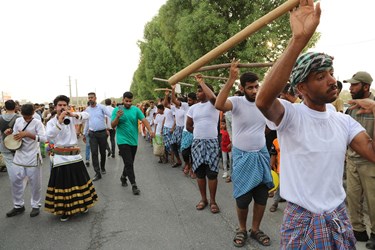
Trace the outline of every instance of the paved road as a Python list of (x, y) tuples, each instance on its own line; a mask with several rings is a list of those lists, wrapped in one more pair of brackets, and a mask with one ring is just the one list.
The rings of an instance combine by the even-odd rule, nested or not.
[[(136, 156), (135, 167), (137, 182), (141, 192), (141, 196), (133, 196), (130, 187), (122, 187), (119, 181), (123, 164), (118, 154), (115, 159), (107, 158), (107, 174), (99, 181), (94, 183), (99, 197), (99, 202), (87, 214), (75, 216), (66, 222), (60, 222), (58, 217), (45, 212), (34, 218), (30, 218), (29, 213), (31, 209), (29, 204), (30, 196), (28, 186), (26, 190), (26, 213), (7, 219), (5, 215), (12, 207), (8, 175), (0, 172), (0, 195), (1, 199), (0, 210), (0, 249), (12, 250), (17, 249), (72, 249), (76, 250), (97, 249), (153, 249), (157, 250), (196, 249), (238, 249), (233, 246), (232, 241), (237, 224), (234, 201), (231, 195), (231, 185), (226, 183), (220, 177), (218, 189), (217, 201), (222, 213), (212, 214), (207, 208), (202, 211), (198, 211), (194, 208), (200, 197), (196, 181), (184, 176), (180, 168), (173, 169), (167, 164), (157, 164), (158, 159), (152, 155), (152, 148), (140, 137), (140, 145)], [(278, 249), (279, 236), (278, 232), (282, 217), (281, 209), (272, 214), (268, 210), (273, 200), (269, 200), (261, 228), (271, 237), (272, 245), (268, 247), (263, 247), (250, 238), (243, 249)], [(44, 162), (43, 179), (43, 194), (45, 191), (49, 176), (49, 162), (46, 158)], [(88, 167), (90, 175), (94, 175), (93, 167)], [(358, 244), (358, 249), (365, 249), (364, 244)], [(284, 208), (285, 204), (281, 204), (280, 209)], [(250, 219), (248, 225), (252, 224)]]

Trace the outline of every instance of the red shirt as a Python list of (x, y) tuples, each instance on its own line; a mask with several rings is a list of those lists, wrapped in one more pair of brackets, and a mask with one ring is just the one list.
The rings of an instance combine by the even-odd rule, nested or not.
[(229, 135), (227, 131), (225, 130), (220, 130), (221, 136), (222, 134), (221, 143), (221, 150), (224, 152), (229, 152), (232, 150), (228, 149), (228, 145), (231, 143)]

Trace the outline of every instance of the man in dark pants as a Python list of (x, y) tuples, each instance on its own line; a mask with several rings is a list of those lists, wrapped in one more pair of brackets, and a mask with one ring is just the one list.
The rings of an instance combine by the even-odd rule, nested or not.
[(112, 128), (116, 129), (116, 140), (119, 148), (119, 152), (122, 158), (124, 163), (124, 167), (123, 172), (121, 178), (122, 186), (127, 186), (127, 177), (132, 185), (132, 190), (134, 195), (139, 195), (140, 192), (135, 181), (134, 166), (134, 161), (137, 149), (138, 141), (138, 120), (142, 121), (147, 129), (152, 139), (154, 135), (149, 123), (145, 117), (140, 109), (132, 105), (133, 94), (130, 92), (125, 92), (123, 95), (123, 104), (115, 108), (112, 114), (112, 123), (111, 121)]
[[(110, 156), (113, 158), (115, 158), (115, 129), (112, 128), (111, 123), (111, 116), (107, 117), (106, 116), (106, 120), (107, 128), (109, 133), (110, 141), (110, 147), (108, 141), (107, 142), (106, 148), (108, 151), (108, 157)], [(114, 109), (115, 108), (111, 106), (112, 102), (111, 99), (107, 98), (105, 101), (106, 108), (111, 115)]]
[[(96, 173), (93, 179), (93, 182), (102, 178), (102, 174), (106, 173), (105, 167), (106, 155), (107, 136), (106, 123), (106, 116), (111, 117), (110, 112), (106, 109), (104, 105), (96, 103), (96, 95), (93, 91), (88, 94), (88, 106), (85, 111), (90, 115), (87, 125), (85, 127), (84, 134), (85, 136), (83, 140), (86, 142), (86, 137), (89, 136), (90, 140), (90, 147), (93, 166)], [(99, 166), (99, 160), (98, 151), (100, 151), (100, 169)]]

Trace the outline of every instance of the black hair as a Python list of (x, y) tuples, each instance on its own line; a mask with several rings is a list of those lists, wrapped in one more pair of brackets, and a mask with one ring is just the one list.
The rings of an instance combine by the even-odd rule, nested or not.
[(126, 98), (133, 99), (133, 94), (129, 91), (128, 91), (123, 94), (123, 98)]
[[(213, 92), (214, 92), (213, 86), (211, 84), (205, 83), (208, 88)], [(197, 89), (198, 87), (198, 89), (202, 89), (201, 85), (198, 85)]]
[(192, 92), (188, 94), (188, 98), (189, 98), (193, 100), (197, 100), (196, 93)]
[(70, 100), (70, 98), (64, 95), (60, 95), (56, 97), (53, 102), (54, 106), (57, 106), (57, 104), (59, 101), (63, 101), (67, 103), (67, 105), (69, 104)]
[(243, 95), (242, 91), (238, 90), (234, 92), (234, 95), (237, 96), (243, 96)]
[(5, 109), (8, 110), (15, 110), (16, 104), (13, 100), (7, 100), (5, 103)]
[(247, 72), (247, 73), (242, 74), (240, 78), (240, 83), (242, 87), (245, 87), (247, 82), (249, 82), (253, 83), (260, 79), (259, 78), (256, 74), (251, 72)]
[(96, 93), (94, 92), (89, 92), (88, 95), (94, 95), (96, 98)]
[(34, 114), (34, 105), (30, 103), (28, 103), (23, 105), (22, 104), (21, 110), (21, 114), (25, 116), (30, 116)]
[(341, 90), (343, 87), (342, 82), (338, 81), (337, 82), (337, 88)]
[(111, 105), (112, 102), (110, 98), (106, 98), (108, 99), (105, 99), (105, 104), (107, 105)]
[(164, 105), (160, 104), (158, 106), (157, 104), (157, 109), (164, 110), (164, 108), (165, 110)]

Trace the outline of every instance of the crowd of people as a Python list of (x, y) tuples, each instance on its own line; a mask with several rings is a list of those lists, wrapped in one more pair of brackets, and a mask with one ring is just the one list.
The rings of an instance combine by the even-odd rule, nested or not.
[[(269, 196), (275, 199), (269, 211), (274, 212), (278, 209), (278, 203), (283, 200), (287, 202), (282, 223), (280, 249), (355, 249), (356, 241), (364, 241), (368, 249), (375, 249), (375, 143), (372, 139), (374, 134), (375, 97), (369, 90), (373, 79), (369, 73), (360, 71), (343, 82), (350, 84), (351, 107), (345, 114), (339, 94), (343, 84), (333, 77), (333, 58), (323, 53), (302, 52), (318, 26), (320, 18), (320, 5), (310, 0), (301, 0), (299, 8), (292, 11), (290, 19), (293, 35), (286, 49), (265, 77), (260, 87), (259, 76), (251, 72), (239, 73), (238, 60), (232, 59), (228, 80), (217, 94), (199, 73), (195, 78), (198, 84), (196, 92), (188, 93), (185, 97), (177, 96), (175, 84), (161, 99), (144, 101), (139, 107), (132, 105), (133, 97), (132, 92), (124, 92), (121, 105), (114, 105), (110, 99), (105, 100), (105, 105), (97, 103), (96, 94), (91, 91), (88, 95), (88, 106), (80, 112), (75, 112), (69, 108), (69, 97), (58, 95), (49, 106), (49, 112), (41, 112), (47, 110), (27, 103), (20, 107), (11, 99), (5, 103), (5, 112), (1, 117), (1, 139), (0, 148), (9, 176), (14, 207), (6, 215), (12, 217), (25, 212), (23, 196), (25, 178), (29, 180), (32, 197), (30, 217), (38, 216), (41, 204), (41, 162), (43, 158), (41, 145), (48, 141), (50, 150), (51, 169), (45, 201), (45, 210), (59, 216), (61, 221), (66, 221), (75, 214), (86, 212), (99, 200), (92, 181), (100, 181), (106, 173), (106, 157), (115, 157), (116, 144), (124, 165), (120, 181), (122, 187), (131, 184), (133, 195), (140, 195), (140, 190), (136, 182), (134, 165), (138, 144), (139, 133), (154, 146), (155, 159), (161, 164), (170, 164), (174, 168), (181, 166), (184, 174), (198, 181), (199, 194), (196, 208), (199, 212), (207, 207), (214, 214), (221, 212), (216, 200), (219, 169), (223, 169), (223, 177), (233, 188), (238, 224), (233, 240), (235, 247), (244, 247), (249, 236), (265, 247), (271, 245), (271, 238), (260, 228)], [(12, 152), (4, 144), (5, 136), (13, 136), (16, 141), (22, 140), (22, 147)], [(84, 161), (76, 140), (81, 133), (86, 144), (86, 157)], [(367, 234), (364, 218), (365, 204), (370, 218), (370, 235)], [(248, 207), (253, 200), (252, 226), (247, 227)], [(95, 175), (91, 180), (86, 168), (90, 165), (90, 152)], [(280, 176), (280, 185), (276, 186), (272, 171)], [(240, 83), (236, 93), (230, 97), (238, 77)], [(345, 191), (343, 184), (344, 169), (346, 169), (347, 186)]]

